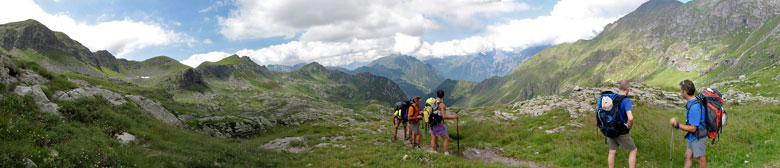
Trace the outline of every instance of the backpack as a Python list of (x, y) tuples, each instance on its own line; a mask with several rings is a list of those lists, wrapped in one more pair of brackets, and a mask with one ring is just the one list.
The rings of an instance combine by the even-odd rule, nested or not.
[(433, 98), (428, 98), (425, 102), (422, 112), (423, 112), (423, 122), (428, 123), (429, 119), (428, 119), (433, 110), (433, 107), (432, 107), (435, 101), (435, 99)]
[(620, 104), (626, 96), (620, 95), (610, 91), (602, 92), (597, 101), (596, 118), (598, 127), (605, 137), (605, 142), (607, 137), (613, 138), (620, 135), (627, 134), (629, 131), (627, 127), (623, 124), (625, 120), (619, 113)]
[(395, 106), (394, 111), (396, 111), (400, 110), (401, 114), (400, 116), (396, 116), (397, 119), (402, 121), (406, 121), (408, 118), (408, 110), (410, 105), (411, 107), (411, 102), (410, 100), (406, 100), (404, 101), (403, 101), (395, 103)]
[(429, 113), (427, 110), (428, 115), (426, 123), (428, 123), (430, 127), (433, 127), (439, 124), (443, 121), (443, 118), (438, 107), (440, 103), (434, 99), (433, 98), (429, 98), (426, 102), (426, 110), (430, 109)]
[(724, 101), (720, 92), (716, 90), (711, 88), (707, 88), (700, 94), (696, 96), (697, 100), (693, 103), (699, 103), (703, 111), (704, 115), (702, 115), (705, 124), (706, 134), (702, 133), (696, 137), (704, 137), (706, 136), (712, 139), (712, 145), (719, 138), (719, 134), (726, 122), (726, 117), (727, 113), (723, 108)]

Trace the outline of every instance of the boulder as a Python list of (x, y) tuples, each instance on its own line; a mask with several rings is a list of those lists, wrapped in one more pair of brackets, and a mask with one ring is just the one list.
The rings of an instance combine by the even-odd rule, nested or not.
[(25, 158), (24, 161), (25, 168), (36, 168), (38, 167), (36, 163), (30, 159), (29, 158)]
[(127, 102), (121, 95), (108, 90), (96, 87), (82, 87), (80, 88), (72, 89), (67, 91), (61, 92), (56, 93), (56, 99), (63, 101), (72, 101), (81, 98), (87, 97), (91, 97), (99, 95), (106, 99), (111, 103), (115, 105), (121, 105)]
[(115, 135), (116, 139), (120, 141), (119, 142), (123, 144), (127, 144), (136, 140), (135, 136), (131, 134), (126, 132), (123, 132), (120, 134)]
[(15, 93), (21, 96), (31, 95), (35, 100), (36, 103), (39, 107), (41, 111), (53, 114), (62, 117), (62, 114), (58, 111), (59, 107), (57, 104), (51, 102), (44, 93), (41, 89), (41, 85), (27, 86), (20, 86), (22, 85), (18, 86), (14, 89), (14, 93)]
[(158, 102), (148, 99), (144, 97), (132, 95), (126, 95), (125, 97), (137, 105), (146, 112), (151, 114), (155, 118), (162, 121), (167, 124), (181, 127), (182, 123), (176, 116), (171, 113)]

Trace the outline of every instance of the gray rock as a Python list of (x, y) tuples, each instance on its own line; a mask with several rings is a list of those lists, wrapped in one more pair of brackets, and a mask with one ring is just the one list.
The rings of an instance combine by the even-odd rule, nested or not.
[(72, 101), (81, 98), (87, 97), (91, 97), (99, 95), (106, 99), (111, 103), (115, 105), (121, 105), (127, 102), (121, 95), (105, 89), (94, 87), (83, 87), (61, 92), (56, 93), (56, 99), (63, 101)]
[(25, 168), (36, 168), (38, 167), (37, 164), (30, 159), (29, 158), (25, 158), (24, 160), (25, 164)]
[(146, 112), (151, 114), (155, 118), (162, 121), (167, 124), (181, 127), (182, 123), (176, 116), (171, 113), (159, 103), (155, 101), (147, 99), (144, 97), (132, 95), (126, 95), (125, 97), (140, 107)]
[(135, 141), (135, 136), (129, 133), (125, 132), (123, 132), (123, 133), (115, 135), (117, 140), (119, 140), (120, 143), (125, 144)]
[[(302, 137), (288, 137), (284, 138), (276, 139), (263, 145), (262, 148), (270, 150), (274, 150), (278, 152), (285, 151), (287, 151), (293, 153), (299, 153), (306, 152), (310, 150), (312, 150), (306, 144), (306, 140)], [(302, 144), (302, 146), (292, 146), (293, 142)]]
[(248, 117), (226, 116), (215, 116), (213, 117), (208, 117), (196, 119), (190, 121), (195, 121), (194, 129), (199, 132), (213, 136), (222, 137), (234, 138), (241, 137), (248, 137), (256, 135), (266, 130), (270, 125), (265, 125), (263, 120), (267, 120), (264, 118), (259, 116), (257, 117)]
[(58, 111), (59, 107), (57, 104), (51, 102), (43, 92), (40, 85), (37, 85), (33, 86), (18, 86), (14, 89), (14, 93), (15, 93), (21, 96), (32, 95), (35, 100), (36, 104), (38, 105), (41, 110), (41, 111), (57, 115), (58, 116), (62, 117), (62, 114)]
[(49, 80), (35, 72), (30, 70), (21, 70), (22, 73), (18, 76), (19, 81), (26, 84), (31, 85), (41, 85), (45, 84), (49, 82)]
[(740, 75), (739, 78), (739, 80), (743, 80), (747, 78), (746, 77), (745, 75)]
[(756, 87), (760, 87), (763, 86), (759, 83), (758, 83), (754, 86)]

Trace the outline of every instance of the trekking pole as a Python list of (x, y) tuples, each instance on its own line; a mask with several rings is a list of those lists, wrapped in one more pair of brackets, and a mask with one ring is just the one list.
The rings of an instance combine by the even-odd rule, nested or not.
[(674, 140), (673, 142), (674, 134), (674, 128), (672, 128), (672, 131), (670, 139), (670, 167), (671, 168), (673, 167), (673, 148), (674, 144), (673, 146)]
[[(457, 146), (457, 150), (460, 155), (459, 138), (460, 140), (459, 131), (459, 121), (457, 117), (456, 120), (456, 131), (457, 141), (456, 139)], [(460, 110), (456, 111), (456, 114), (460, 113), (459, 112), (459, 111)]]

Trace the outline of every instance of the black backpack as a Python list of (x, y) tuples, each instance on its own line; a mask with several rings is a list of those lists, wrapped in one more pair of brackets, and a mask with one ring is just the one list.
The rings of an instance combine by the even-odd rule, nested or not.
[(395, 106), (394, 111), (402, 110), (400, 116), (395, 117), (399, 120), (404, 121), (406, 121), (408, 118), (408, 110), (411, 105), (411, 101), (409, 100), (407, 100), (403, 101), (395, 103)]
[[(610, 91), (604, 91), (599, 97), (597, 101), (597, 113), (596, 118), (598, 127), (605, 137), (605, 142), (607, 137), (613, 138), (621, 135), (626, 134), (630, 131), (623, 123), (624, 120), (619, 113), (620, 104), (626, 96), (621, 95), (614, 93)], [(602, 108), (602, 100), (606, 98), (612, 101), (612, 106), (610, 109), (606, 109)]]
[(435, 100), (433, 104), (427, 104), (426, 102), (426, 106), (430, 106), (432, 109), (432, 111), (428, 117), (428, 123), (430, 127), (436, 126), (436, 125), (440, 124), (443, 120), (443, 118), (440, 111), (438, 106), (441, 103)]

